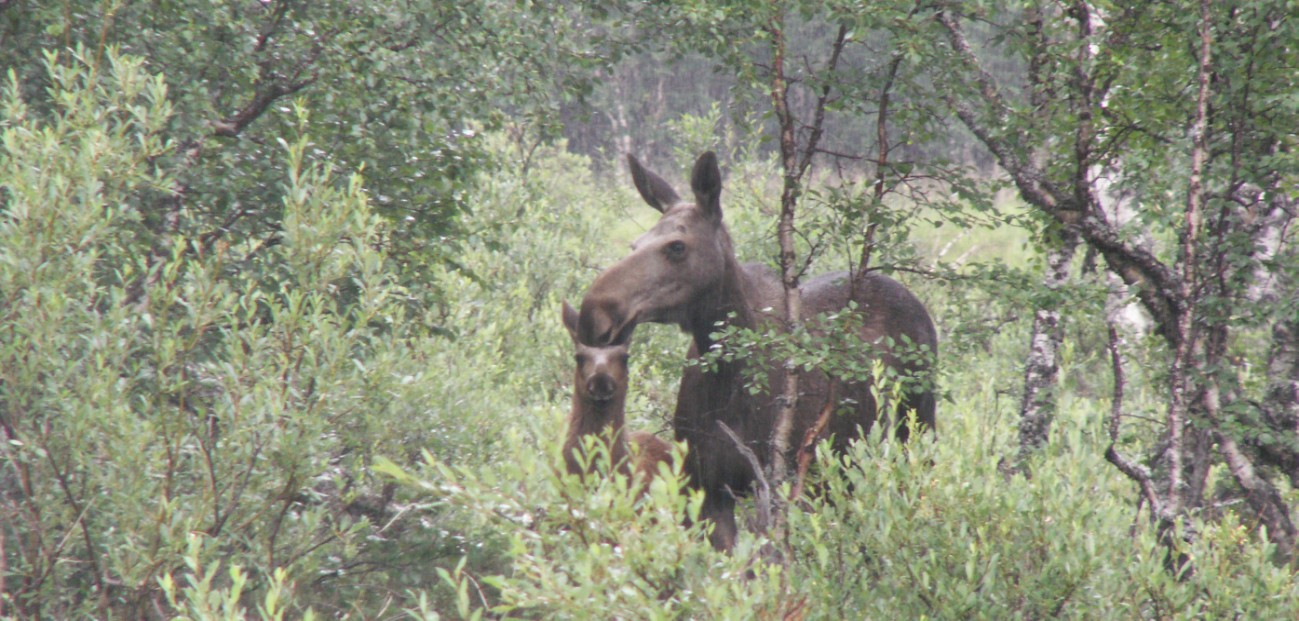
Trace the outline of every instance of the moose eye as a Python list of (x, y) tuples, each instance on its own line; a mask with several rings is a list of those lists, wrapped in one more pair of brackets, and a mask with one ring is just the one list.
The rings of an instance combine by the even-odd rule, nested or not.
[(680, 257), (685, 254), (686, 247), (685, 243), (679, 240), (675, 240), (666, 245), (665, 250), (668, 255), (674, 258)]

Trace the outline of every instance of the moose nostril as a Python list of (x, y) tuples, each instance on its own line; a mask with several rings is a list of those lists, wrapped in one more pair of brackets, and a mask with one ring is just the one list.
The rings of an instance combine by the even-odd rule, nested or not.
[(597, 400), (604, 401), (612, 398), (616, 388), (613, 378), (605, 374), (601, 374), (590, 379), (587, 384), (587, 389), (592, 398)]

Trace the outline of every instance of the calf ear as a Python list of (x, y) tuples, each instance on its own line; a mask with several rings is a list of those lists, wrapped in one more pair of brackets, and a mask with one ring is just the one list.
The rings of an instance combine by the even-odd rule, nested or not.
[(694, 166), (691, 181), (691, 186), (695, 196), (697, 206), (707, 215), (716, 220), (721, 220), (721, 211), (720, 198), (722, 187), (722, 179), (715, 152), (709, 151), (700, 155)]
[(576, 343), (578, 340), (577, 333), (579, 316), (577, 311), (566, 301), (562, 302), (562, 320), (565, 327), (570, 335), (571, 339)]
[(680, 198), (670, 185), (660, 177), (642, 166), (634, 156), (627, 154), (628, 165), (635, 186), (646, 203), (662, 213), (679, 202)]

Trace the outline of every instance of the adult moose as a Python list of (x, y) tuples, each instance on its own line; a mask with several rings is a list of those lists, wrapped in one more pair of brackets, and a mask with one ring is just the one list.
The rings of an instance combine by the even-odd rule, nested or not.
[[(583, 343), (603, 345), (627, 339), (640, 321), (675, 324), (694, 338), (687, 356), (694, 359), (714, 346), (713, 335), (721, 321), (742, 328), (754, 328), (764, 321), (779, 322), (783, 291), (778, 277), (762, 265), (738, 263), (721, 210), (722, 179), (715, 154), (707, 151), (695, 161), (691, 181), (695, 202), (683, 202), (669, 184), (628, 155), (633, 182), (643, 199), (662, 214), (656, 225), (632, 244), (632, 252), (597, 276), (581, 305), (578, 334)], [(725, 422), (765, 462), (780, 398), (771, 391), (752, 394), (746, 387), (745, 364), (764, 365), (768, 387), (782, 387), (784, 370), (780, 360), (722, 361), (714, 367), (687, 366), (682, 376), (674, 419), (676, 438), (689, 442), (685, 473), (706, 494), (700, 517), (713, 522), (712, 544), (728, 550), (735, 542), (734, 494), (744, 494), (755, 479), (749, 464), (718, 425)], [(847, 271), (811, 278), (800, 289), (804, 316), (842, 310), (854, 301), (862, 315), (858, 335), (865, 351), (908, 341), (931, 352), (905, 365), (886, 353), (884, 362), (902, 374), (926, 376), (938, 344), (934, 326), (923, 304), (901, 284), (879, 273), (862, 274), (852, 282)], [(871, 427), (877, 416), (869, 385), (859, 383), (840, 385), (832, 392), (844, 412), (831, 417), (827, 430), (839, 448)], [(789, 444), (796, 445), (816, 420), (831, 392), (831, 381), (822, 373), (803, 374)], [(908, 393), (899, 410), (913, 409), (920, 423), (932, 429), (936, 402), (928, 381)], [(896, 434), (905, 441), (907, 429), (900, 425)]]

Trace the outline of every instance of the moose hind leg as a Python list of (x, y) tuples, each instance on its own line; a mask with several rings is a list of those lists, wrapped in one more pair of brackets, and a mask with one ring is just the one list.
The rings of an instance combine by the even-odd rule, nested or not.
[(918, 431), (935, 431), (935, 412), (936, 406), (934, 394), (931, 390), (925, 392), (912, 394), (899, 405), (896, 414), (896, 436), (899, 441), (906, 443), (909, 439), (910, 431), (907, 414), (910, 410), (914, 410)]

